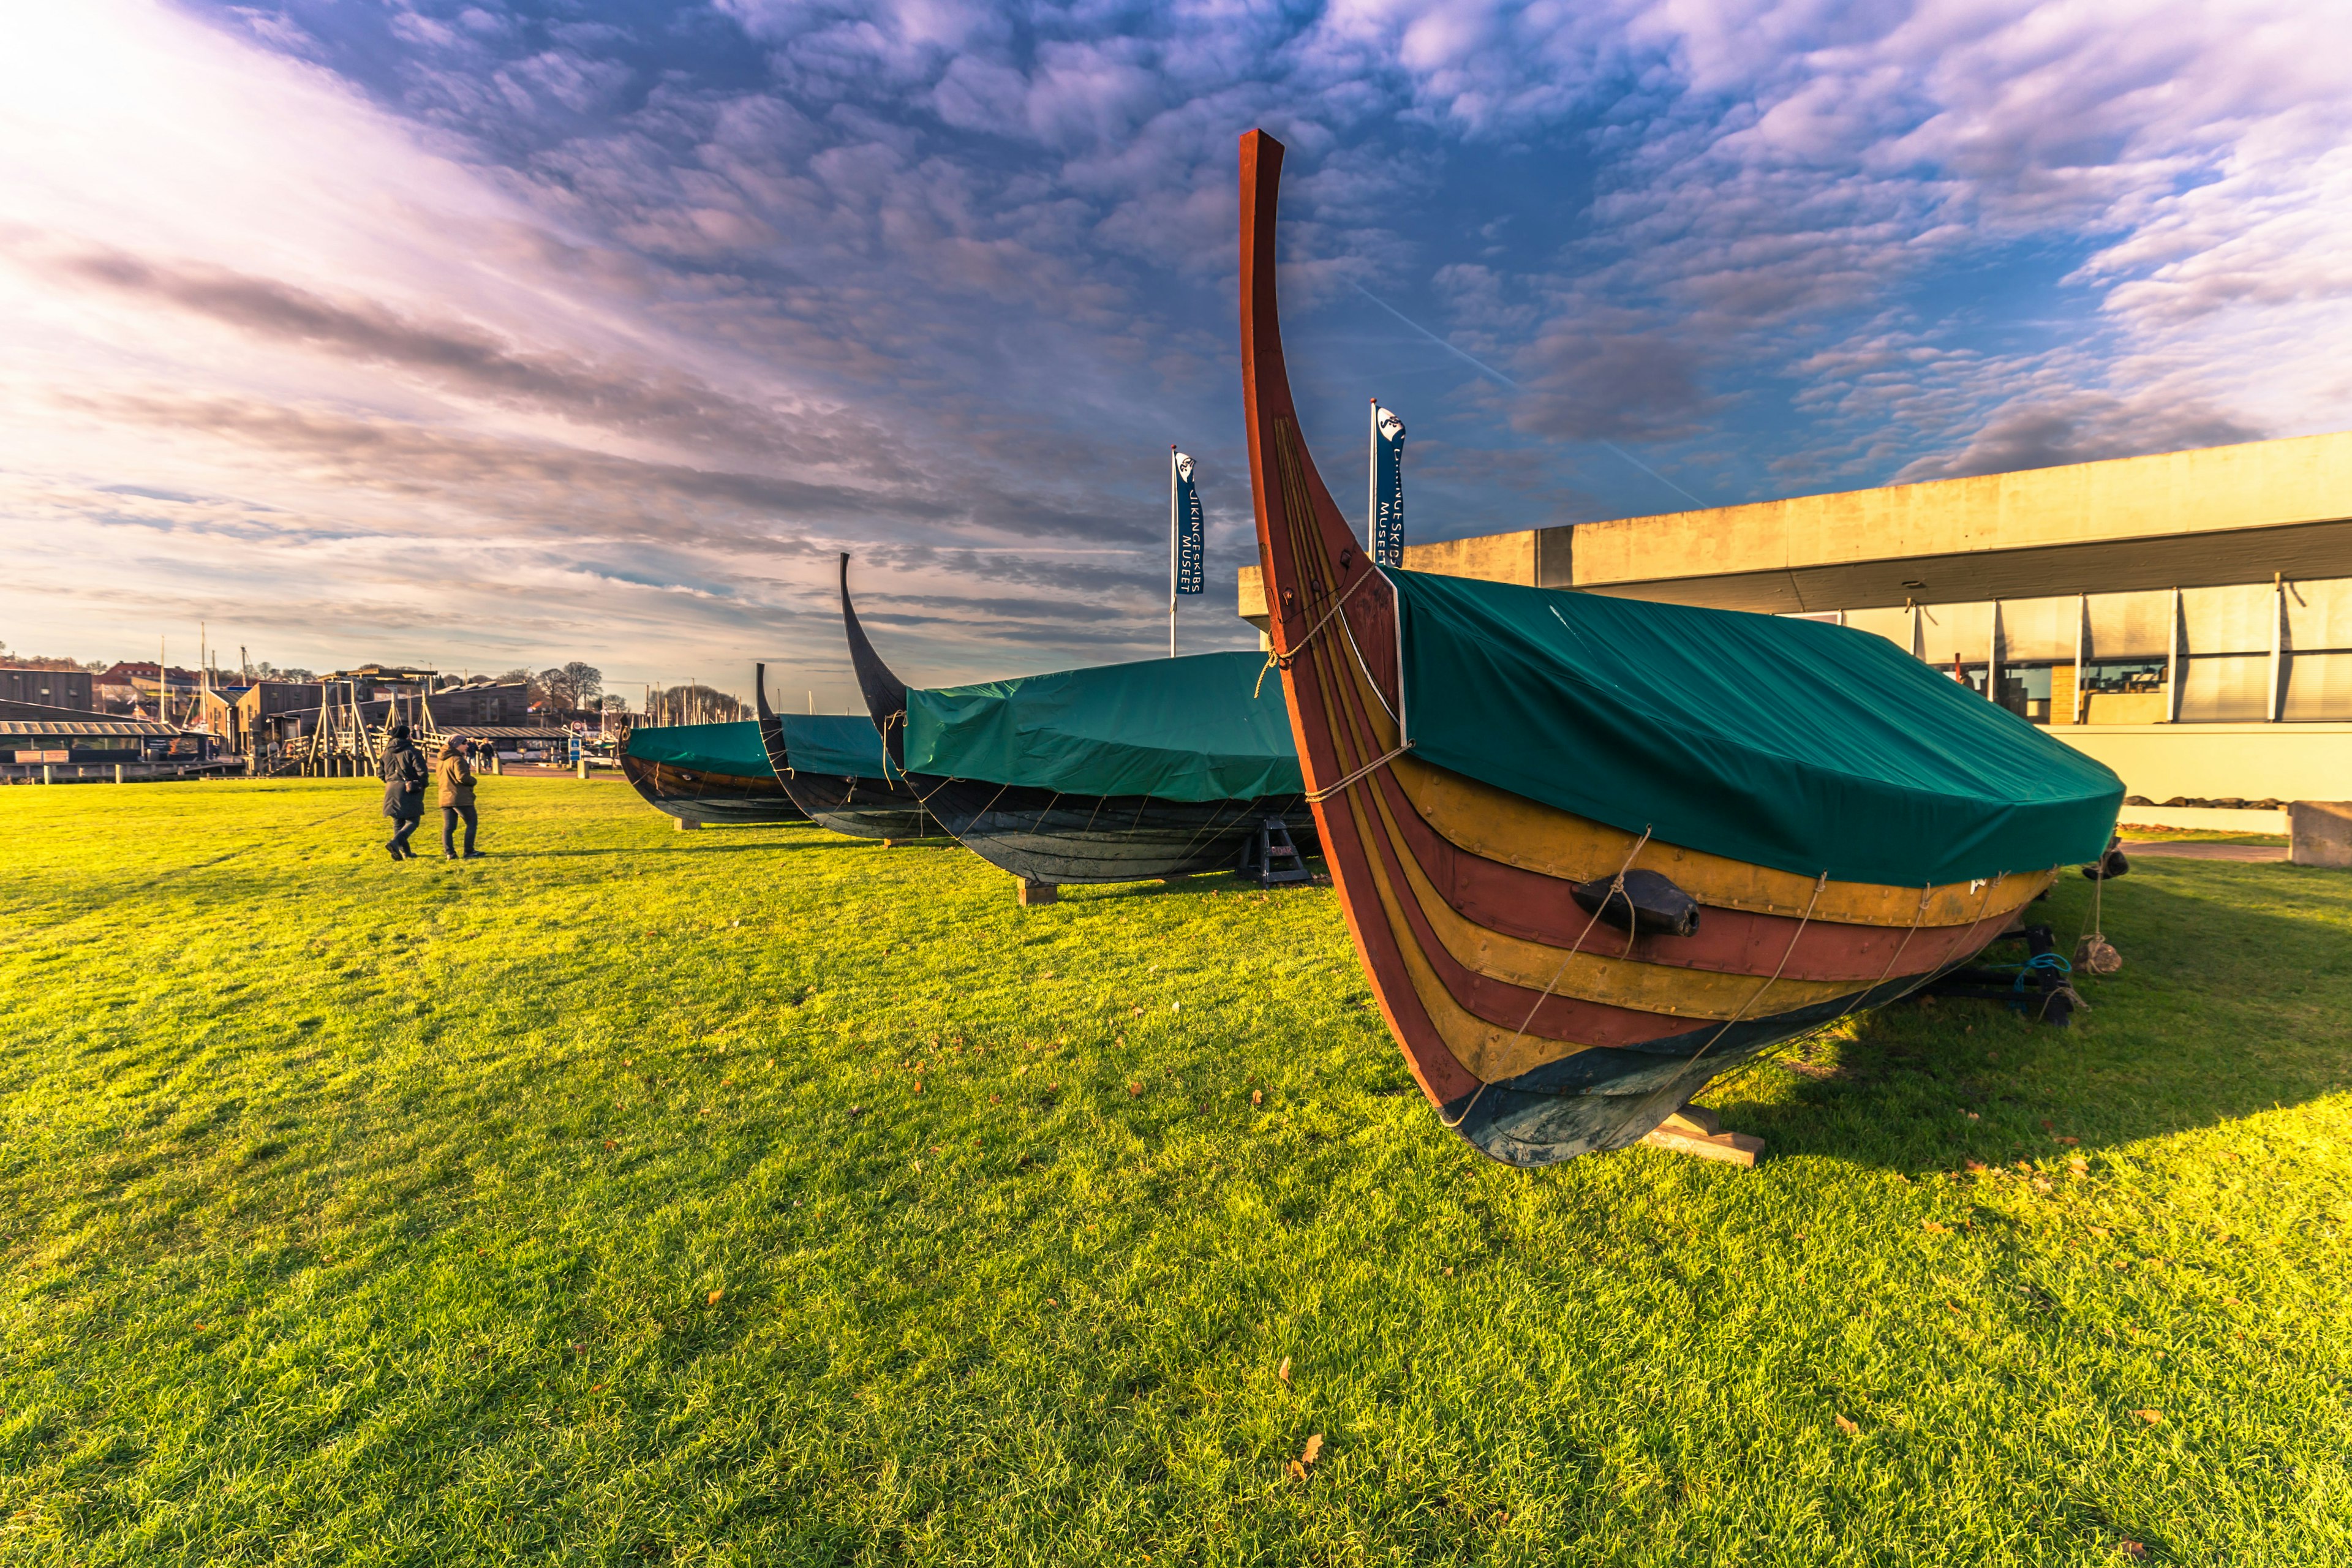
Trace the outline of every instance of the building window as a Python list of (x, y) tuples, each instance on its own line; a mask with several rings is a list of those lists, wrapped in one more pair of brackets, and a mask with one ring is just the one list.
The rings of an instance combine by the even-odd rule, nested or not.
[(2183, 661), (2179, 720), (2185, 722), (2260, 722), (2268, 719), (2271, 661), (2267, 654), (2220, 654), (2187, 657)]
[(2053, 667), (2046, 663), (2029, 664), (2004, 664), (2000, 667), (1999, 705), (2034, 723), (2046, 725), (2051, 722)]
[(2133, 659), (2113, 659), (2084, 664), (2078, 671), (2078, 687), (2083, 701), (2084, 724), (2154, 723), (2167, 720), (2167, 662), (2162, 657)]
[(2332, 650), (2318, 652), (2297, 652), (2287, 656), (2282, 719), (2300, 722), (2352, 720), (2352, 651)]

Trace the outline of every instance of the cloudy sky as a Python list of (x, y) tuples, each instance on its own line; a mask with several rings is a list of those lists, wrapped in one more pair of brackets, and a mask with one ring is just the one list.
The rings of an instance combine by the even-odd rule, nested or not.
[(2352, 106), (2336, 16), (2307, 0), (1351, 0), (1326, 5), (556, 1), (269, 0), (237, 5), (78, 0), (9, 7), (0, 24), (0, 639), (17, 652), (192, 656), (199, 619), (220, 647), (318, 668), (381, 658), (478, 670), (585, 657), (618, 683), (699, 679), (745, 691), (753, 658), (835, 709), (851, 696), (829, 593), (833, 553), (851, 549), (878, 641), (910, 677), (945, 680), (1148, 656), (1164, 641), (1166, 447), (1197, 456), (1212, 517), (1211, 595), (1186, 609), (1187, 647), (1255, 646), (1232, 612), (1233, 569), (1253, 557), (1234, 346), (1234, 138), (1260, 123), (1291, 144), (1283, 271), (1294, 373), (1325, 468), (1347, 494), (1372, 394), (1408, 422), (1412, 527), (1426, 539), (2344, 427), (2352, 387)]

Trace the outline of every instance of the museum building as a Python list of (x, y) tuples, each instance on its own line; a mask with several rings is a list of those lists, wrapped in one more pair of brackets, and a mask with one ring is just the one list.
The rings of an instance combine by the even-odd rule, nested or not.
[[(1503, 533), (1406, 548), (1408, 569), (1834, 622), (1888, 639), (2116, 770), (2132, 794), (2151, 800), (2276, 801), (2352, 797), (2352, 432)], [(1264, 631), (1266, 609), (1258, 567), (1240, 573), (1239, 611)]]

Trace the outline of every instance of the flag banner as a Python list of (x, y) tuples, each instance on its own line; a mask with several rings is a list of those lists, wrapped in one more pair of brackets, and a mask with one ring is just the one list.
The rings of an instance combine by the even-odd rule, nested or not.
[(1173, 592), (1180, 595), (1197, 595), (1205, 593), (1205, 530), (1202, 510), (1194, 479), (1194, 462), (1189, 456), (1179, 452), (1173, 455), (1174, 479)]
[(1402, 567), (1404, 544), (1404, 515), (1402, 469), (1405, 427), (1392, 412), (1381, 407), (1375, 417), (1373, 552), (1377, 563), (1390, 567)]

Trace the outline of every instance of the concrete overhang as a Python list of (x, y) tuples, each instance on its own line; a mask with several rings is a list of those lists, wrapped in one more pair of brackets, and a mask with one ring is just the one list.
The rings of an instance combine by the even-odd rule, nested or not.
[[(1728, 608), (1780, 613), (2221, 584), (2271, 577), (2352, 577), (2352, 432), (1507, 533), (1407, 549), (1408, 568)], [(1255, 566), (1238, 583), (1240, 614), (1264, 626), (1264, 597)]]

